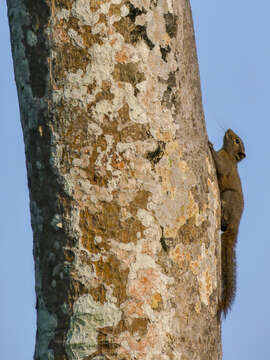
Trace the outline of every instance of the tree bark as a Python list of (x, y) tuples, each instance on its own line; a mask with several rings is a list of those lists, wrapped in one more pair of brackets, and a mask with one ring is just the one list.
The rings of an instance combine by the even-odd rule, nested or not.
[(14, 65), (25, 145), (34, 246), (37, 304), (37, 330), (35, 359), (97, 359), (180, 359), (221, 359), (220, 321), (217, 312), (220, 289), (219, 193), (213, 165), (208, 147), (201, 98), (200, 84), (190, 4), (188, 0), (90, 0), (7, 0)]

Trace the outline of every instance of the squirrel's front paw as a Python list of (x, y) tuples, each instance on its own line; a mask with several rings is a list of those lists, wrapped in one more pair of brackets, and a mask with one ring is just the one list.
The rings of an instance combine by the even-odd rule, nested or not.
[(208, 145), (211, 150), (213, 150), (213, 143), (208, 140)]

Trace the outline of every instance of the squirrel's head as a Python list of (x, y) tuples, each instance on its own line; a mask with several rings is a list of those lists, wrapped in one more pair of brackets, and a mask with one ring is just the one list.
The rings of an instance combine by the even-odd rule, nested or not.
[(228, 129), (225, 134), (224, 136), (223, 143), (223, 148), (234, 157), (237, 162), (238, 162), (245, 158), (246, 157), (244, 145), (240, 137), (236, 134), (230, 129)]

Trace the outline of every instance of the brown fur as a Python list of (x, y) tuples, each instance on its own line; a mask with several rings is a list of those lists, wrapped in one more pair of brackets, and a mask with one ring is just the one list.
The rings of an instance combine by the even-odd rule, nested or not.
[(234, 300), (236, 292), (236, 257), (235, 250), (239, 225), (244, 206), (244, 201), (241, 183), (237, 168), (237, 164), (245, 157), (245, 149), (242, 140), (230, 129), (225, 132), (223, 143), (223, 147), (217, 152), (213, 149), (213, 145), (209, 142), (210, 149), (215, 163), (220, 191), (221, 205), (221, 229), (224, 231), (221, 237), (222, 277), (222, 296), (220, 306), (220, 310), (226, 316)]

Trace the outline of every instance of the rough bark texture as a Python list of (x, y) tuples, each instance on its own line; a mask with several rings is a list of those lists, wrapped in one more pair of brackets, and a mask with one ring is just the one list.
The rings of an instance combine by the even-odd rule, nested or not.
[(15, 71), (25, 144), (34, 244), (38, 320), (35, 359), (97, 359), (147, 359), (216, 360), (221, 358), (220, 323), (216, 315), (220, 285), (219, 202), (218, 189), (208, 147), (201, 100), (200, 85), (190, 5), (188, 0), (7, 0)]

